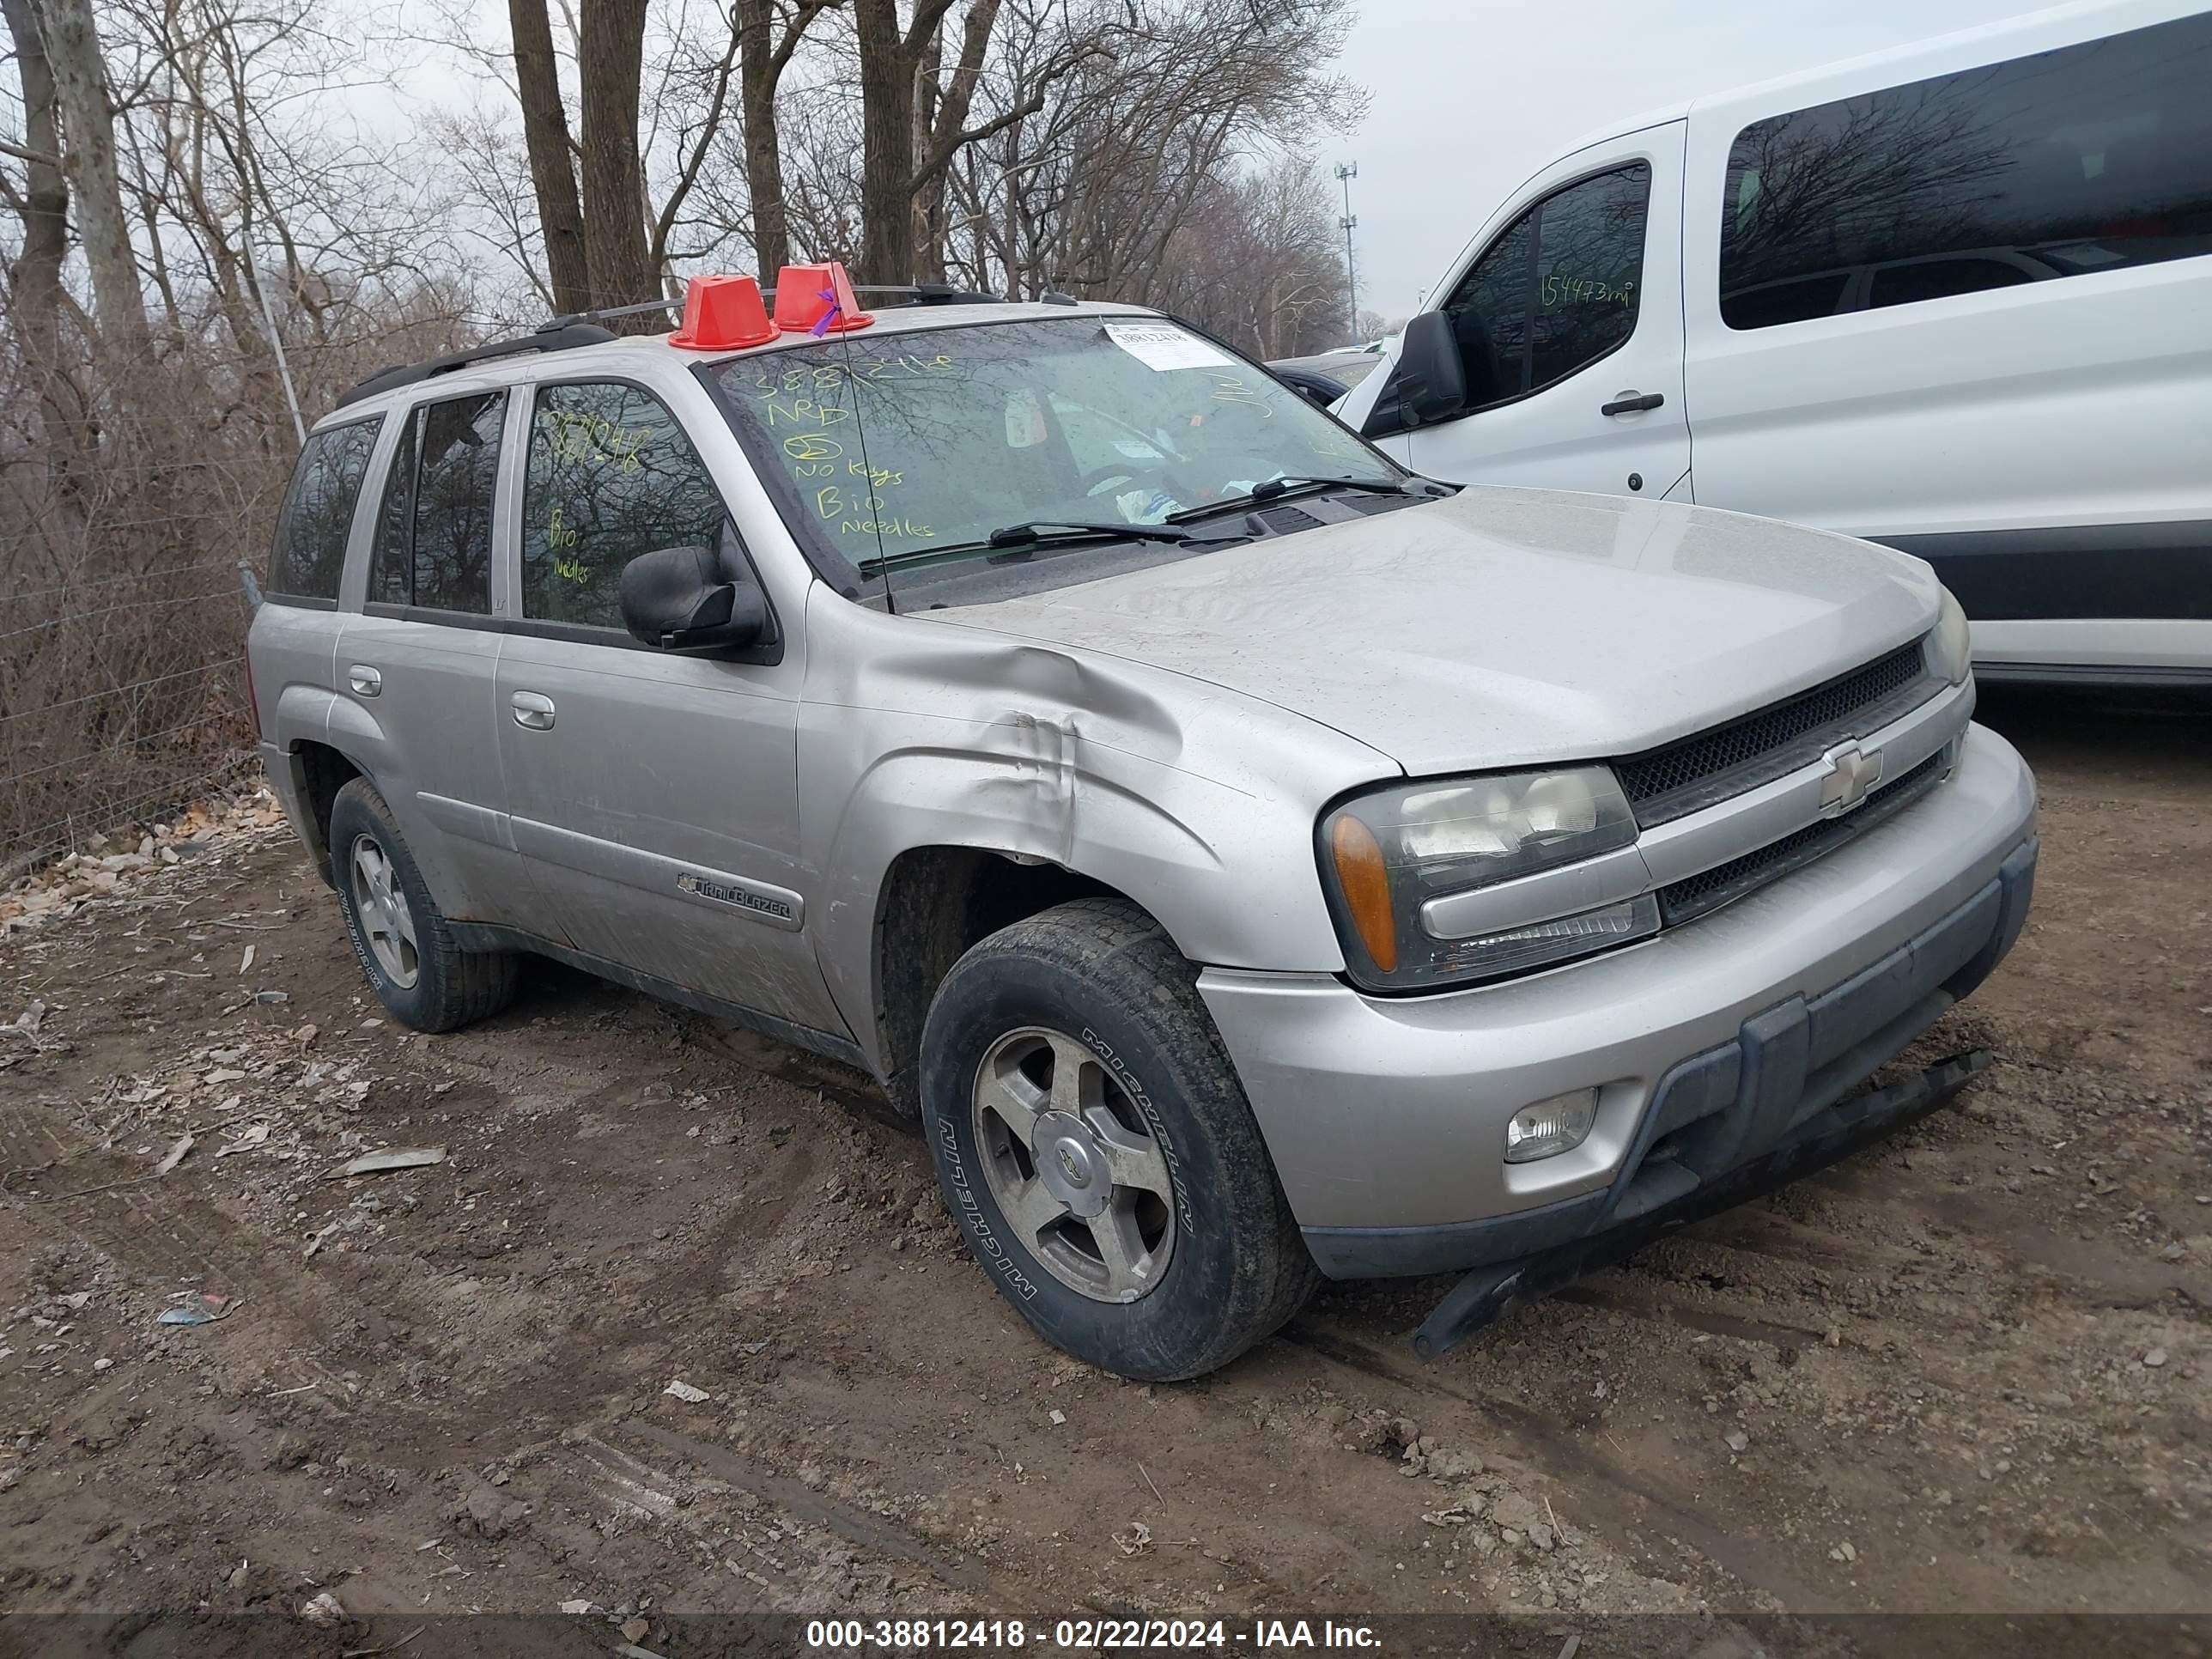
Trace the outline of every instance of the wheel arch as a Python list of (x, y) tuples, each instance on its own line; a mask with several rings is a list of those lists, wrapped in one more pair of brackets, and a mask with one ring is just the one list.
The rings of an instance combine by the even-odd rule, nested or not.
[(906, 848), (891, 859), (878, 890), (870, 937), (869, 972), (871, 1018), (864, 1040), (895, 1107), (906, 1116), (919, 1117), (921, 1108), (917, 1066), (923, 1025), (937, 990), (954, 964), (971, 946), (1000, 930), (1072, 899), (1107, 896), (1146, 908), (1117, 887), (1094, 876), (1031, 855), (976, 845), (930, 844)]
[(347, 782), (368, 776), (365, 770), (337, 747), (324, 742), (307, 738), (290, 744), (289, 753), (295, 766), (301, 811), (300, 828), (322, 880), (335, 889), (337, 880), (330, 840), (331, 817), (336, 797)]

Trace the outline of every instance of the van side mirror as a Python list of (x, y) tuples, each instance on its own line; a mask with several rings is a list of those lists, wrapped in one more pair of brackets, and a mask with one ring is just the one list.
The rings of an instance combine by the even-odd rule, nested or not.
[(624, 626), (634, 637), (657, 649), (680, 652), (748, 647), (763, 643), (769, 629), (766, 599), (755, 585), (727, 580), (714, 553), (705, 547), (665, 548), (638, 556), (624, 566), (618, 581), (618, 604)]
[(1405, 425), (1411, 427), (1449, 418), (1464, 410), (1467, 397), (1464, 368), (1450, 320), (1439, 310), (1417, 314), (1407, 324), (1393, 380)]

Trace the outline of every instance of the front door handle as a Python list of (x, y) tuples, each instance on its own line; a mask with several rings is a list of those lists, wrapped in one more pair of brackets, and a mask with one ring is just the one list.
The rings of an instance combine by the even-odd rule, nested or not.
[(356, 664), (350, 666), (348, 672), (348, 684), (354, 694), (364, 699), (380, 696), (382, 684), (380, 672), (374, 666)]
[(1630, 390), (1618, 394), (1616, 399), (1604, 404), (1600, 410), (1602, 416), (1610, 416), (1647, 410), (1661, 407), (1664, 402), (1663, 393), (1640, 394)]
[(534, 692), (517, 691), (511, 694), (510, 702), (514, 719), (518, 725), (531, 730), (549, 730), (555, 725), (555, 706), (550, 699)]

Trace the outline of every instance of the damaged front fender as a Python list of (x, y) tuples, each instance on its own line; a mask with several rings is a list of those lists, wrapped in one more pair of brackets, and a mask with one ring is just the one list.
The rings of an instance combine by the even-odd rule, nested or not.
[(1313, 828), (1322, 804), (1345, 789), (1399, 769), (1365, 745), (1269, 704), (1164, 670), (919, 617), (887, 617), (817, 590), (809, 617), (811, 669), (799, 716), (800, 827), (808, 863), (823, 874), (816, 945), (834, 998), (879, 1071), (873, 955), (877, 907), (893, 861), (914, 848), (969, 848), (1054, 864), (1110, 887), (1150, 911), (1193, 962), (1243, 968), (1334, 971), (1343, 962), (1314, 867)]

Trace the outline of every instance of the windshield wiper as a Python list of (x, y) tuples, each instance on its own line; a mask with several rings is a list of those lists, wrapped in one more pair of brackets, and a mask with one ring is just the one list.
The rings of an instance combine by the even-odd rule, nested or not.
[(1055, 532), (1049, 538), (1056, 541), (1070, 535), (1103, 536), (1122, 539), (1182, 544), (1194, 539), (1192, 532), (1162, 525), (1039, 520), (1037, 520), (993, 530), (985, 540), (992, 548), (1007, 548), (1028, 545), (1048, 538), (1044, 532)]
[[(1042, 545), (1094, 539), (1146, 542), (1180, 545), (1201, 540), (1196, 533), (1170, 526), (1039, 520), (1000, 527), (981, 540), (938, 546), (915, 547), (878, 559), (861, 561), (858, 567), (864, 575), (872, 575), (885, 570), (988, 555), (1000, 555)], [(1248, 539), (1239, 536), (1228, 541)], [(1218, 538), (1206, 538), (1210, 545)]]
[(1344, 488), (1375, 493), (1408, 494), (1418, 493), (1418, 480), (1378, 479), (1344, 477), (1294, 476), (1266, 480), (1255, 484), (1245, 498), (1252, 502), (1263, 502), (1275, 499), (1293, 488), (1324, 487)]
[(1345, 477), (1291, 476), (1261, 481), (1244, 495), (1205, 504), (1171, 514), (1171, 522), (1185, 522), (1215, 514), (1245, 510), (1270, 502), (1291, 491), (1340, 488), (1373, 493), (1425, 496), (1431, 493), (1428, 481), (1417, 477), (1399, 480)]

